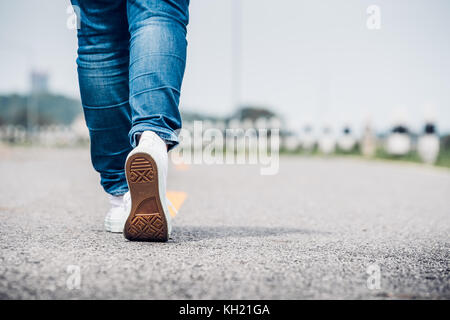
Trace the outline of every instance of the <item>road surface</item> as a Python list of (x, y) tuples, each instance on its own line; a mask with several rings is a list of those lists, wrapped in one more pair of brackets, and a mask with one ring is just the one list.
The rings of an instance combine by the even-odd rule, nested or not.
[(88, 149), (67, 149), (3, 148), (0, 152), (0, 299), (49, 299), (58, 298), (81, 299), (333, 299), (423, 299), (450, 298), (450, 171), (422, 166), (349, 158), (281, 157), (279, 175), (261, 177), (258, 165), (217, 166), (197, 165), (170, 168), (168, 189), (188, 195), (175, 219), (172, 239), (167, 243), (143, 243), (127, 241), (122, 235), (107, 233), (103, 230), (103, 219), (109, 205), (91, 166)]

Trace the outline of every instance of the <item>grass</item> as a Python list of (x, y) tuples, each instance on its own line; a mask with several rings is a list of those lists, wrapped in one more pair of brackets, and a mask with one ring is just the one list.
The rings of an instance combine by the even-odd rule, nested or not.
[(422, 162), (417, 152), (413, 151), (412, 151), (405, 155), (401, 156), (397, 156), (388, 154), (384, 149), (380, 148), (378, 148), (375, 154), (375, 158), (382, 159), (391, 160), (395, 161), (396, 160), (411, 162), (421, 163)]
[[(395, 161), (402, 161), (416, 163), (423, 163), (416, 151), (412, 151), (406, 155), (402, 156), (394, 156), (389, 154), (382, 148), (378, 148), (373, 158), (371, 159), (379, 159)], [(438, 158), (434, 166), (441, 167), (450, 168), (450, 149), (445, 149), (440, 151)], [(284, 149), (280, 149), (280, 154), (291, 155), (299, 155), (320, 156), (322, 155), (316, 146), (312, 151), (308, 152), (304, 151), (305, 150), (289, 151)], [(335, 153), (328, 157), (339, 156), (345, 156), (362, 157), (358, 147), (355, 147), (352, 151), (346, 152), (336, 149)]]
[(438, 166), (450, 168), (450, 150), (442, 150), (439, 155), (436, 164)]

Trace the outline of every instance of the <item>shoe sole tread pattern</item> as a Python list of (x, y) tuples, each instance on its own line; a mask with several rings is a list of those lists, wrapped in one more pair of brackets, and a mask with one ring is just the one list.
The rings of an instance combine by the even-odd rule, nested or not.
[(126, 174), (130, 192), (131, 200), (131, 210), (124, 228), (124, 236), (128, 239), (134, 241), (153, 241), (164, 242), (168, 240), (168, 227), (159, 195), (158, 176), (157, 167), (155, 161), (149, 154), (143, 153), (137, 153), (130, 156), (126, 164)]

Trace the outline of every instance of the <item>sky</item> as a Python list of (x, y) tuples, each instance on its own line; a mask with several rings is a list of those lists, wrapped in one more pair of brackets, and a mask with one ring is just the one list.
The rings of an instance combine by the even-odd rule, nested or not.
[[(446, 0), (278, 0), (240, 0), (241, 31), (239, 51), (241, 57), (238, 75), (240, 90), (238, 101), (242, 104), (265, 106), (277, 112), (291, 129), (297, 129), (307, 122), (320, 126), (326, 123), (338, 128), (347, 123), (358, 130), (369, 118), (378, 130), (386, 130), (395, 119), (402, 118), (415, 130), (419, 130), (427, 116), (435, 119), (441, 132), (450, 132), (450, 27), (450, 1)], [(76, 31), (66, 28), (69, 0), (16, 0), (0, 2), (0, 93), (25, 92), (29, 89), (29, 73), (31, 69), (45, 70), (50, 73), (51, 91), (79, 98), (76, 69)], [(188, 58), (180, 105), (182, 109), (222, 116), (229, 115), (236, 109), (236, 99), (233, 95), (233, 31), (233, 0), (191, 0), (188, 34)], [(369, 29), (366, 21), (372, 17), (367, 10), (372, 4), (380, 9), (380, 29)]]

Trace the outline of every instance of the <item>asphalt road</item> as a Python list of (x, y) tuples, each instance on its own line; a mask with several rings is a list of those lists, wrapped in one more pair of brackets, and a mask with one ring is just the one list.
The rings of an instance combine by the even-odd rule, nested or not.
[(450, 298), (450, 171), (415, 165), (343, 158), (282, 157), (278, 176), (260, 176), (258, 166), (218, 166), (194, 165), (181, 170), (171, 166), (168, 185), (170, 190), (187, 192), (187, 198), (175, 220), (172, 239), (167, 243), (147, 243), (129, 242), (121, 235), (103, 231), (103, 218), (109, 205), (91, 166), (87, 149), (4, 149), (0, 150), (0, 299), (102, 298), (179, 299), (336, 299), (362, 298), (377, 299)]

